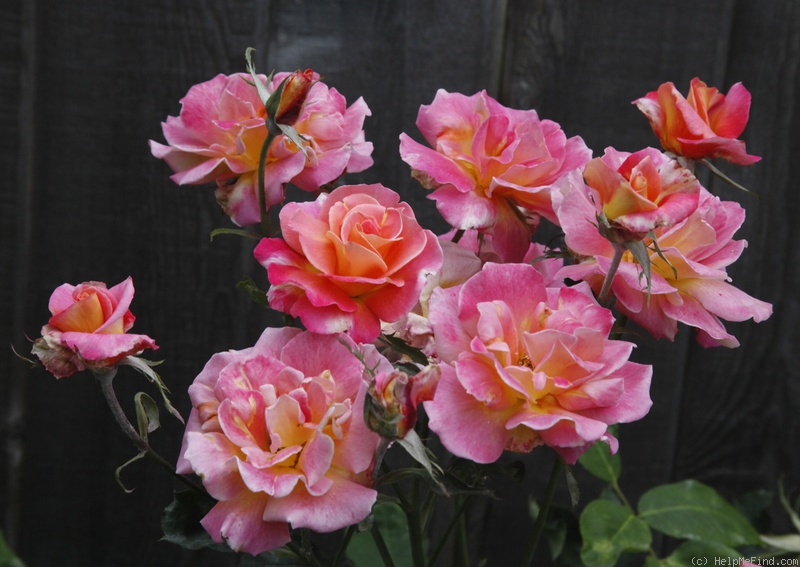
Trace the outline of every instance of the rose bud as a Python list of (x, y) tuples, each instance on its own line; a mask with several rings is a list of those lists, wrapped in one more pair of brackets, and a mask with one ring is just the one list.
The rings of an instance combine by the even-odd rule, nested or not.
[(147, 349), (157, 349), (155, 341), (146, 335), (127, 334), (135, 319), (129, 309), (134, 293), (131, 277), (110, 289), (103, 282), (86, 282), (76, 286), (65, 284), (58, 287), (50, 297), (49, 306), (52, 316), (42, 330), (42, 337), (34, 341), (32, 352), (40, 359), (46, 370), (59, 379), (89, 368), (107, 368), (115, 365), (124, 358)]
[(303, 105), (314, 82), (314, 73), (310, 68), (302, 72), (297, 71), (286, 77), (279, 88), (275, 90), (266, 102), (267, 113), (275, 123), (290, 126), (294, 125), (301, 113)]

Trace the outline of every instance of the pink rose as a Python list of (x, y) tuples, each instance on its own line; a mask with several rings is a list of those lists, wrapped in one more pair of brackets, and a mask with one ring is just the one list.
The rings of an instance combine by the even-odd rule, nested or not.
[(601, 227), (601, 232), (613, 242), (622, 242), (630, 240), (640, 240), (657, 227), (673, 225), (683, 220), (696, 209), (701, 186), (694, 175), (675, 160), (653, 148), (646, 148), (635, 153), (620, 152), (609, 147), (601, 158), (592, 159), (584, 168), (584, 179), (603, 216), (610, 223), (610, 227)]
[[(771, 305), (751, 297), (730, 284), (725, 268), (737, 259), (746, 245), (745, 241), (733, 241), (733, 235), (744, 221), (745, 211), (736, 203), (723, 201), (701, 188), (698, 207), (687, 219), (671, 227), (656, 228), (655, 233), (660, 253), (653, 249), (648, 238), (644, 242), (650, 247), (651, 279), (649, 294), (641, 273), (641, 268), (629, 252), (625, 253), (612, 285), (612, 292), (617, 297), (616, 308), (657, 338), (675, 339), (678, 321), (695, 328), (698, 340), (703, 346), (739, 346), (736, 338), (727, 333), (721, 320), (742, 321), (752, 318), (757, 322), (765, 320), (773, 313)], [(589, 223), (596, 213), (596, 207), (579, 182), (565, 185), (559, 197), (553, 197), (568, 247), (584, 260), (579, 263), (562, 269), (560, 277), (587, 281), (596, 292), (601, 288), (613, 256), (613, 249), (610, 243), (597, 235), (597, 229)]]
[[(266, 112), (249, 75), (239, 74), (227, 76), (221, 74), (211, 80), (193, 86), (182, 100), (180, 116), (167, 118), (162, 127), (168, 146), (150, 140), (151, 151), (155, 157), (164, 159), (176, 173), (171, 178), (180, 185), (195, 185), (213, 182), (217, 185), (216, 197), (226, 214), (239, 226), (258, 223), (260, 219), (258, 196), (258, 171), (260, 152), (267, 136)], [(290, 181), (305, 191), (318, 191), (320, 186), (333, 181), (347, 171), (354, 172), (362, 171), (371, 165), (372, 144), (364, 141), (363, 120), (371, 113), (361, 97), (349, 109), (342, 95), (318, 81), (318, 74), (299, 73), (304, 79), (293, 92), (292, 113), (297, 112), (297, 97), (312, 79), (317, 82), (310, 86), (293, 127), (306, 139), (304, 146), (307, 158), (297, 146), (282, 134), (276, 137), (268, 151), (265, 169), (265, 201), (268, 207), (284, 201), (283, 186)], [(285, 78), (298, 74), (279, 73), (266, 88), (272, 93)]]
[(692, 159), (719, 158), (742, 165), (748, 165), (760, 160), (759, 156), (747, 155), (744, 142), (737, 139), (742, 133), (748, 121), (751, 101), (751, 95), (740, 82), (733, 85), (726, 96), (713, 87), (709, 87), (697, 77), (691, 81), (688, 99), (683, 97), (671, 82), (664, 83), (658, 89), (633, 102), (646, 116), (664, 148), (678, 155)]
[(504, 450), (528, 452), (538, 445), (550, 445), (571, 464), (595, 441), (605, 441), (616, 452), (617, 441), (607, 430), (609, 424), (634, 421), (644, 416), (652, 405), (648, 394), (652, 367), (627, 361), (634, 344), (607, 338), (615, 320), (609, 310), (598, 305), (587, 286), (545, 288), (541, 274), (528, 264), (490, 264), (460, 287), (435, 290), (429, 308), (442, 372), (433, 400), (424, 403), (431, 429), (437, 433), (445, 447), (454, 454), (483, 464), (497, 460)]
[[(431, 148), (419, 144), (405, 134), (401, 135), (400, 151), (402, 159), (412, 167), (415, 175), (427, 189), (435, 189), (431, 196), (446, 221), (459, 230), (476, 229), (493, 235), (495, 249), (505, 261), (520, 261), (528, 248), (532, 231), (527, 222), (536, 223), (536, 214), (555, 221), (550, 199), (550, 186), (564, 173), (584, 165), (591, 157), (591, 152), (580, 137), (567, 138), (556, 122), (540, 120), (534, 110), (523, 111), (506, 108), (487, 95), (485, 91), (469, 96), (439, 90), (430, 106), (421, 106), (416, 124)], [(525, 216), (535, 218), (524, 221)]]
[(49, 300), (49, 308), (52, 316), (42, 330), (42, 337), (35, 341), (32, 352), (38, 357), (47, 370), (57, 378), (63, 378), (88, 368), (104, 368), (113, 366), (126, 357), (148, 349), (157, 349), (156, 341), (145, 335), (126, 334), (136, 320), (129, 310), (134, 294), (133, 281), (129, 278), (108, 290), (103, 282), (87, 282), (77, 285), (63, 284), (54, 291)]
[(370, 342), (379, 336), (382, 321), (393, 322), (407, 314), (417, 302), (429, 275), (435, 273), (442, 263), (442, 251), (433, 233), (420, 227), (410, 206), (400, 202), (398, 194), (380, 184), (341, 186), (329, 194), (321, 194), (314, 202), (288, 203), (279, 214), (283, 238), (264, 238), (255, 249), (255, 258), (267, 269), (271, 288), (268, 293), (269, 304), (275, 309), (300, 318), (308, 330), (330, 334), (347, 331), (356, 342)]
[(370, 473), (379, 437), (367, 428), (363, 419), (366, 390), (365, 367), (352, 352), (359, 347), (367, 364), (380, 372), (391, 372), (391, 365), (370, 345), (358, 347), (344, 336), (318, 335), (292, 328), (267, 328), (253, 348), (214, 354), (188, 390), (193, 406), (185, 433), (177, 468), (179, 474), (197, 473), (211, 496), (219, 501), (200, 522), (215, 541), (225, 541), (232, 549), (256, 555), (290, 542), (289, 528), (307, 528), (319, 532), (329, 532), (357, 523), (369, 514), (378, 494), (371, 487)]

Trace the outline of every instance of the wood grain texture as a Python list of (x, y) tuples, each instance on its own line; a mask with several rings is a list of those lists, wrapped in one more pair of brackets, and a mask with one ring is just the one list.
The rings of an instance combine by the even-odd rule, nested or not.
[(19, 499), (15, 497), (19, 483), (22, 449), (21, 439), (23, 383), (24, 372), (9, 345), (24, 351), (26, 347), (22, 332), (22, 324), (25, 302), (20, 300), (26, 281), (27, 266), (23, 264), (27, 256), (26, 207), (19, 202), (27, 196), (25, 181), (27, 174), (30, 136), (23, 137), (26, 116), (22, 103), (23, 92), (29, 84), (22, 85), (30, 76), (27, 58), (23, 58), (22, 44), (28, 44), (22, 4), (16, 3), (9, 7), (0, 25), (0, 129), (4, 134), (0, 139), (0, 168), (6, 173), (0, 193), (0, 215), (4, 220), (0, 225), (0, 276), (5, 284), (0, 289), (0, 344), (5, 345), (0, 354), (0, 366), (3, 370), (4, 379), (0, 380), (0, 461), (0, 507), (3, 513), (0, 517), (0, 528), (9, 542), (16, 542), (15, 521), (19, 513)]
[[(750, 152), (765, 158), (753, 167), (723, 169), (762, 196), (755, 200), (702, 174), (702, 180), (722, 198), (737, 200), (747, 209), (747, 221), (737, 236), (751, 243), (730, 273), (736, 286), (775, 305), (775, 316), (765, 324), (729, 324), (743, 345), (738, 349), (702, 350), (685, 329), (672, 344), (639, 336), (636, 360), (655, 364), (651, 414), (622, 430), (623, 486), (633, 500), (653, 484), (692, 477), (710, 483), (729, 497), (762, 487), (771, 491), (782, 474), (788, 487), (799, 486), (800, 370), (795, 362), (800, 336), (798, 200), (791, 171), (800, 149), (798, 106), (800, 51), (800, 3), (794, 1), (718, 0), (659, 3), (520, 0), (374, 2), (357, 0), (322, 3), (297, 0), (76, 0), (21, 2), (2, 16), (0, 74), (3, 185), (0, 195), (0, 278), (0, 342), (23, 349), (47, 319), (47, 299), (57, 284), (95, 279), (115, 283), (131, 274), (136, 286), (135, 331), (153, 336), (162, 348), (150, 357), (165, 360), (160, 369), (182, 414), (189, 414), (186, 389), (213, 352), (249, 346), (271, 320), (234, 287), (244, 275), (265, 282), (263, 271), (252, 260), (252, 243), (225, 236), (209, 241), (210, 230), (230, 224), (216, 205), (210, 187), (175, 187), (165, 164), (150, 157), (147, 139), (161, 140), (160, 121), (179, 112), (179, 100), (193, 83), (244, 69), (244, 48), (256, 47), (256, 65), (262, 72), (312, 67), (351, 102), (362, 95), (373, 112), (365, 123), (376, 166), (347, 180), (385, 183), (414, 205), (423, 224), (441, 232), (445, 226), (397, 153), (401, 131), (421, 140), (414, 123), (420, 104), (430, 104), (438, 88), (470, 94), (485, 89), (509, 107), (536, 109), (541, 117), (558, 121), (568, 135), (581, 135), (598, 156), (608, 144), (629, 152), (657, 142), (644, 118), (630, 102), (670, 79), (684, 92), (695, 75), (725, 90), (739, 80), (753, 93), (751, 120), (744, 136)], [(0, 503), (2, 528), (29, 565), (200, 566), (235, 565), (235, 557), (182, 551), (160, 541), (159, 512), (169, 501), (173, 482), (153, 466), (139, 461), (122, 474), (134, 494), (122, 494), (113, 478), (114, 469), (135, 454), (112, 420), (91, 377), (79, 375), (60, 382), (24, 367), (10, 352), (0, 354), (0, 410)], [(499, 501), (475, 503), (470, 510), (470, 544), (475, 551), (514, 563), (529, 532), (527, 494), (541, 494), (551, 459), (542, 451), (519, 457), (528, 471), (522, 485), (498, 482)], [(178, 457), (182, 425), (166, 418), (153, 443), (169, 460)], [(149, 386), (125, 369), (116, 380), (127, 411), (134, 393)], [(601, 487), (577, 470), (586, 502)]]

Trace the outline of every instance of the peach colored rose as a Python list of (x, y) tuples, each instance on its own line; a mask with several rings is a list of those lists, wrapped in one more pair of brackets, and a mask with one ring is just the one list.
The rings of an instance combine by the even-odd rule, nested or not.
[(77, 285), (63, 284), (54, 291), (49, 300), (49, 306), (52, 316), (42, 330), (42, 337), (35, 341), (32, 352), (39, 358), (47, 370), (58, 379), (89, 368), (104, 368), (113, 366), (127, 356), (136, 354), (146, 349), (157, 349), (155, 341), (146, 335), (127, 334), (135, 319), (129, 309), (134, 293), (133, 281), (129, 278), (109, 290), (103, 282), (87, 282)]
[(693, 174), (675, 160), (653, 148), (646, 148), (632, 154), (608, 147), (602, 157), (591, 160), (584, 169), (584, 181), (600, 206), (600, 211), (611, 226), (600, 226), (601, 233), (611, 241), (620, 242), (631, 240), (640, 240), (657, 227), (673, 225), (685, 219), (696, 209), (701, 186)]
[(583, 166), (591, 157), (591, 152), (580, 137), (567, 138), (557, 123), (540, 119), (534, 110), (515, 110), (504, 107), (483, 91), (471, 96), (447, 92), (440, 89), (431, 104), (420, 108), (416, 124), (431, 148), (418, 143), (405, 134), (401, 135), (400, 151), (402, 159), (412, 167), (414, 174), (426, 188), (434, 190), (431, 196), (446, 221), (457, 230), (475, 229), (493, 235), (495, 251), (507, 262), (521, 261), (530, 243), (532, 230), (538, 221), (538, 214), (555, 222), (550, 199), (550, 187), (565, 172)]
[(528, 264), (487, 264), (463, 285), (434, 291), (430, 303), (430, 316), (442, 373), (433, 400), (423, 403), (432, 429), (451, 453), (483, 464), (497, 460), (504, 450), (527, 452), (540, 445), (549, 445), (572, 464), (584, 450), (597, 441), (607, 442), (615, 453), (618, 441), (608, 432), (608, 424), (640, 420), (650, 409), (649, 388), (652, 368), (628, 361), (634, 344), (607, 338), (615, 320), (610, 310), (599, 306), (585, 283), (572, 287), (546, 288), (541, 274)]
[(256, 555), (290, 542), (289, 528), (307, 528), (319, 532), (333, 531), (359, 522), (369, 514), (378, 494), (371, 486), (370, 474), (379, 437), (364, 425), (364, 401), (368, 385), (364, 365), (351, 351), (360, 349), (367, 365), (379, 372), (391, 372), (391, 365), (370, 345), (358, 347), (345, 336), (319, 335), (293, 328), (267, 328), (252, 348), (215, 354), (190, 386), (189, 393), (193, 406), (184, 436), (177, 469), (180, 474), (197, 473), (211, 496), (218, 502), (200, 522), (215, 542), (225, 541), (232, 549)]
[(279, 214), (283, 238), (264, 238), (255, 249), (255, 258), (267, 269), (271, 288), (268, 293), (269, 304), (275, 309), (300, 318), (308, 330), (327, 334), (347, 331), (356, 342), (370, 342), (379, 336), (382, 321), (393, 322), (407, 314), (417, 302), (429, 275), (435, 273), (442, 264), (442, 251), (433, 233), (420, 227), (410, 206), (400, 201), (397, 193), (379, 184), (341, 186), (329, 194), (321, 194), (314, 202), (288, 203)]
[(689, 159), (721, 158), (737, 164), (748, 165), (760, 160), (759, 156), (747, 155), (744, 142), (737, 139), (742, 133), (748, 121), (751, 101), (751, 95), (740, 82), (733, 85), (726, 96), (696, 77), (691, 81), (689, 96), (685, 99), (671, 82), (664, 83), (658, 89), (633, 102), (646, 116), (664, 149)]

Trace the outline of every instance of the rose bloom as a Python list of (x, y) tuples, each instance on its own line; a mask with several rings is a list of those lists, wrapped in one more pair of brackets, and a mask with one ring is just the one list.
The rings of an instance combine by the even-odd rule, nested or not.
[(308, 330), (329, 334), (347, 331), (356, 342), (370, 342), (379, 336), (382, 321), (393, 322), (407, 314), (417, 302), (429, 275), (435, 273), (442, 264), (442, 252), (434, 233), (420, 227), (410, 206), (400, 202), (398, 194), (380, 184), (341, 186), (329, 194), (322, 193), (314, 202), (288, 203), (280, 212), (282, 238), (264, 238), (255, 249), (255, 257), (267, 270), (271, 287), (267, 295), (271, 307), (299, 318)]
[(658, 89), (633, 102), (646, 116), (664, 148), (680, 156), (692, 159), (721, 158), (737, 164), (748, 165), (760, 160), (759, 156), (747, 155), (744, 142), (737, 139), (742, 133), (748, 121), (751, 101), (751, 95), (740, 82), (733, 85), (726, 96), (713, 87), (709, 87), (697, 77), (691, 80), (689, 96), (685, 99), (671, 82), (664, 83)]
[(402, 159), (412, 167), (415, 175), (426, 188), (435, 189), (431, 195), (444, 218), (453, 227), (461, 230), (476, 229), (493, 235), (495, 248), (505, 261), (520, 261), (529, 247), (531, 231), (528, 221), (536, 225), (536, 214), (555, 221), (550, 200), (550, 186), (565, 172), (583, 166), (591, 157), (591, 152), (580, 137), (567, 138), (557, 123), (540, 119), (534, 110), (523, 111), (506, 108), (482, 91), (470, 96), (439, 90), (430, 106), (421, 106), (416, 123), (430, 148), (416, 142), (405, 134), (401, 135), (400, 151)]
[(42, 337), (35, 341), (32, 352), (39, 358), (46, 370), (58, 378), (63, 378), (88, 368), (106, 368), (116, 365), (121, 359), (148, 349), (158, 349), (153, 339), (145, 335), (126, 334), (136, 319), (129, 310), (134, 294), (133, 280), (129, 277), (109, 290), (105, 283), (89, 281), (78, 285), (64, 284), (55, 289), (49, 300), (49, 310), (53, 315), (42, 329)]
[(193, 406), (186, 429), (177, 468), (180, 474), (198, 473), (210, 495), (218, 502), (200, 522), (215, 542), (225, 541), (232, 549), (256, 555), (290, 542), (289, 528), (307, 528), (319, 532), (329, 532), (357, 523), (369, 514), (377, 496), (369, 477), (379, 437), (367, 428), (363, 419), (366, 390), (365, 367), (352, 352), (360, 348), (367, 365), (381, 372), (391, 372), (391, 365), (370, 345), (359, 347), (345, 336), (319, 335), (292, 328), (267, 328), (253, 348), (214, 354), (188, 390)]
[[(258, 223), (260, 219), (257, 184), (260, 152), (267, 135), (265, 110), (249, 75), (239, 74), (227, 76), (221, 74), (211, 80), (193, 86), (181, 101), (182, 107), (179, 117), (170, 116), (161, 126), (168, 145), (150, 140), (151, 151), (155, 157), (164, 159), (175, 173), (171, 178), (180, 185), (195, 185), (213, 182), (217, 185), (216, 197), (225, 212), (239, 226)], [(364, 140), (363, 121), (371, 112), (361, 97), (348, 108), (344, 97), (335, 90), (318, 81), (319, 76), (315, 72), (312, 79), (316, 81), (311, 87), (293, 127), (305, 138), (304, 147), (306, 155), (292, 142), (282, 134), (276, 137), (267, 153), (265, 171), (265, 194), (267, 207), (284, 201), (283, 186), (290, 181), (305, 191), (317, 191), (320, 186), (333, 181), (346, 172), (360, 172), (372, 164), (372, 144)], [(290, 73), (278, 73), (267, 87), (271, 93)], [(262, 74), (260, 80), (267, 82)]]
[(585, 283), (574, 287), (546, 288), (540, 273), (528, 264), (486, 264), (481, 272), (459, 287), (434, 290), (429, 310), (442, 372), (433, 400), (424, 403), (431, 429), (437, 433), (445, 447), (454, 454), (483, 464), (497, 460), (504, 450), (527, 452), (540, 445), (549, 445), (571, 464), (595, 441), (605, 441), (615, 453), (618, 441), (607, 431), (610, 424), (641, 419), (652, 405), (648, 394), (652, 368), (628, 360), (634, 344), (607, 338), (615, 320), (610, 311), (598, 305)]
[[(721, 320), (742, 321), (752, 318), (757, 322), (765, 320), (772, 314), (771, 305), (750, 296), (730, 284), (725, 268), (737, 259), (746, 245), (745, 241), (731, 238), (744, 221), (745, 211), (737, 203), (723, 201), (701, 188), (698, 207), (687, 219), (673, 226), (656, 229), (655, 234), (660, 255), (648, 239), (644, 240), (650, 250), (651, 282), (648, 296), (647, 284), (639, 266), (630, 252), (625, 252), (611, 288), (617, 299), (616, 308), (657, 338), (675, 339), (678, 321), (695, 328), (700, 345), (735, 347), (739, 345), (735, 337), (727, 333)], [(613, 248), (589, 222), (598, 210), (578, 180), (566, 183), (554, 201), (568, 247), (582, 259), (579, 263), (563, 268), (559, 275), (574, 280), (586, 280), (596, 292), (601, 288), (613, 256)]]
[(591, 160), (584, 169), (584, 179), (592, 196), (599, 204), (603, 215), (610, 223), (610, 229), (605, 229), (612, 241), (640, 240), (657, 227), (674, 225), (689, 216), (697, 207), (700, 184), (694, 175), (675, 160), (653, 148), (646, 148), (632, 154), (608, 147), (602, 157)]

